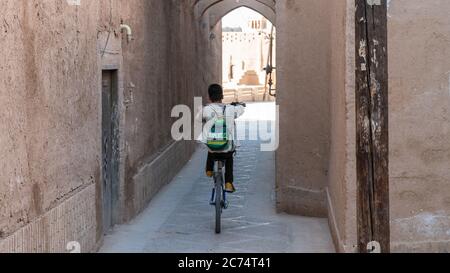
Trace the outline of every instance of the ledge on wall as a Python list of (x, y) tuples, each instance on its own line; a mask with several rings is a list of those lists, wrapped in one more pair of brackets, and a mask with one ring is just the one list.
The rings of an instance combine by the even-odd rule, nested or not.
[(326, 193), (323, 191), (314, 191), (292, 186), (282, 186), (277, 191), (277, 210), (280, 212), (284, 212), (290, 214), (294, 214), (303, 216), (307, 217), (311, 217), (326, 218), (328, 214), (326, 203)]

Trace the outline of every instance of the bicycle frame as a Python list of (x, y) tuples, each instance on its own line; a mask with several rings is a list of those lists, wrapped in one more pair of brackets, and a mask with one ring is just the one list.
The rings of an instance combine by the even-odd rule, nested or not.
[(216, 232), (217, 234), (221, 233), (221, 219), (223, 210), (228, 208), (226, 197), (226, 193), (224, 185), (224, 175), (223, 171), (224, 167), (224, 162), (220, 160), (215, 162), (214, 183), (214, 187), (212, 192), (212, 196), (210, 204), (215, 207), (216, 215)]
[(225, 190), (224, 189), (224, 179), (223, 174), (224, 176), (223, 168), (224, 170), (224, 165), (223, 161), (219, 160), (215, 162), (214, 173), (214, 181), (215, 181), (213, 190), (212, 191), (211, 202), (209, 203), (213, 206), (215, 206), (215, 192), (217, 187), (219, 186), (222, 188), (223, 196), (222, 205), (224, 209), (227, 209), (227, 194)]

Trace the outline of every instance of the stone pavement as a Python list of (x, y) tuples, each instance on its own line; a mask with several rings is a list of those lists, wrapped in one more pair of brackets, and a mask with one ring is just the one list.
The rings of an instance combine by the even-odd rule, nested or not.
[[(209, 204), (212, 186), (212, 180), (204, 176), (204, 166), (206, 159), (206, 148), (200, 147), (189, 162), (170, 185), (166, 186), (152, 201), (146, 210), (129, 224), (117, 226), (111, 234), (107, 236), (100, 252), (163, 253), (205, 253), (264, 253), (335, 252), (326, 219), (305, 218), (276, 213), (274, 188), (275, 174), (275, 156), (273, 152), (261, 152), (259, 141), (243, 141), (236, 156), (235, 175), (237, 194), (228, 195), (230, 203), (229, 209), (224, 211), (222, 232), (219, 236), (214, 233), (214, 209)], [(252, 120), (259, 115), (254, 111), (266, 110), (263, 113), (274, 113), (274, 104), (268, 103), (250, 104), (244, 119)]]

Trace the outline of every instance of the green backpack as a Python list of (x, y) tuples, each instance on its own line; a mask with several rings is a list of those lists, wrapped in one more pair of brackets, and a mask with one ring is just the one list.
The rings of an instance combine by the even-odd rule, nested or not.
[(231, 142), (229, 138), (226, 121), (226, 106), (224, 106), (223, 111), (223, 116), (219, 118), (216, 112), (216, 119), (211, 129), (207, 135), (207, 145), (210, 150), (216, 152), (228, 150), (230, 148)]

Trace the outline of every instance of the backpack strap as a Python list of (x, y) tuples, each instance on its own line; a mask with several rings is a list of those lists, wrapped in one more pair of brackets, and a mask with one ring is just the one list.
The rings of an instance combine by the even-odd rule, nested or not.
[[(216, 118), (219, 118), (219, 116), (215, 109), (210, 105), (207, 106), (210, 107), (215, 114), (216, 114)], [(223, 110), (223, 116), (226, 117), (226, 111), (227, 105), (224, 105)]]

